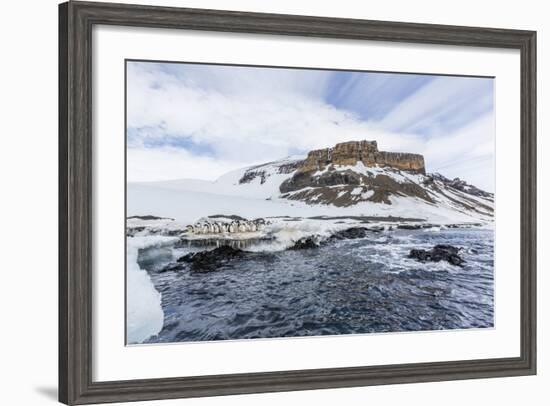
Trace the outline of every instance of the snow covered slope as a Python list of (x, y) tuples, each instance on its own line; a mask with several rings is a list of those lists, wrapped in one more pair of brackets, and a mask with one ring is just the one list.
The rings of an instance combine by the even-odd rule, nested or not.
[(399, 170), (391, 167), (365, 166), (359, 161), (354, 165), (330, 165), (319, 171), (303, 174), (299, 170), (303, 157), (289, 157), (282, 160), (233, 171), (212, 182), (188, 179), (169, 181), (128, 184), (128, 215), (152, 215), (175, 218), (178, 222), (190, 224), (199, 218), (217, 214), (233, 214), (248, 218), (282, 216), (308, 217), (317, 216), (386, 216), (416, 218), (439, 224), (480, 222), (485, 223), (492, 222), (493, 216), (494, 198), (492, 194), (480, 190), (458, 179), (450, 180), (439, 174), (429, 175)]
[(296, 165), (301, 162), (303, 157), (289, 157), (279, 161), (232, 171), (222, 176), (213, 182), (193, 179), (187, 179), (153, 182), (136, 183), (135, 185), (158, 187), (171, 190), (184, 190), (189, 192), (210, 193), (228, 196), (237, 196), (245, 198), (252, 198), (261, 199), (278, 197), (280, 194), (279, 187), (282, 182), (292, 176), (296, 169)]

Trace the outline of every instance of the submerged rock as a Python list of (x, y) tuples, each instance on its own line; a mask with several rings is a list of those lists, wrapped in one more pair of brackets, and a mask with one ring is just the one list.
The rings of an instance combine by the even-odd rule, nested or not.
[(331, 237), (331, 239), (353, 239), (364, 238), (367, 236), (369, 229), (368, 229), (364, 227), (352, 227), (347, 229), (335, 232)]
[(429, 261), (430, 262), (438, 262), (444, 260), (455, 266), (461, 266), (465, 261), (458, 255), (460, 248), (455, 247), (451, 245), (440, 244), (435, 246), (431, 250), (417, 249), (412, 249), (410, 252), (408, 257), (423, 262)]
[(160, 273), (171, 272), (175, 272), (180, 271), (184, 269), (184, 265), (180, 263), (171, 263), (156, 272)]
[(396, 229), (412, 230), (416, 230), (429, 227), (427, 225), (417, 224), (400, 224), (396, 226), (398, 228)]
[(221, 267), (228, 264), (233, 260), (241, 258), (245, 256), (245, 251), (225, 245), (211, 250), (187, 254), (179, 258), (177, 262), (191, 263), (191, 271), (198, 272), (210, 272), (218, 270)]

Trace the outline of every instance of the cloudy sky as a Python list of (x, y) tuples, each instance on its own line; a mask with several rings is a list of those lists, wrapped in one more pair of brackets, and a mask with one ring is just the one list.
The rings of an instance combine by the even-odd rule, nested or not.
[(213, 180), (230, 170), (270, 161), (351, 140), (376, 140), (380, 150), (420, 153), (424, 155), (428, 172), (439, 172), (448, 177), (459, 177), (489, 191), (494, 191), (494, 79), (426, 75), (246, 67), (173, 63), (127, 62), (127, 149), (128, 181), (146, 181), (188, 178)]

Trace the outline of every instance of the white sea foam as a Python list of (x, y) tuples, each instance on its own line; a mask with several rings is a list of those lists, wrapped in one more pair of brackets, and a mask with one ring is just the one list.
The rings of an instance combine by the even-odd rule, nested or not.
[(423, 229), (424, 232), (437, 232), (441, 231), (442, 227), (438, 226), (434, 226), (432, 227)]
[(247, 248), (247, 250), (256, 252), (265, 251), (282, 251), (294, 245), (300, 238), (312, 237), (316, 238), (320, 241), (329, 237), (336, 231), (348, 227), (345, 222), (337, 225), (334, 221), (301, 219), (300, 221), (295, 221), (273, 220), (264, 230), (266, 235), (273, 239)]
[(160, 246), (172, 243), (178, 239), (174, 237), (150, 236), (144, 237), (131, 237), (127, 238), (127, 340), (128, 344), (133, 344), (140, 343), (159, 332), (162, 328), (164, 319), (164, 315), (161, 306), (161, 294), (156, 291), (150, 277), (145, 270), (139, 268), (137, 261), (139, 250), (150, 247)]

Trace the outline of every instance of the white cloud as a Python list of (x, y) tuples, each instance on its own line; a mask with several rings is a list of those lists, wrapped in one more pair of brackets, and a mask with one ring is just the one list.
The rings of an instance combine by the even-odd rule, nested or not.
[[(306, 71), (278, 70), (275, 76), (268, 70), (202, 66), (186, 67), (183, 75), (164, 72), (157, 65), (141, 64), (128, 64), (128, 127), (152, 127), (158, 130), (141, 133), (149, 137), (162, 139), (166, 134), (209, 146), (215, 153), (213, 157), (193, 153), (192, 148), (140, 147), (128, 148), (128, 181), (186, 178), (214, 179), (227, 171), (252, 164), (277, 159), (301, 151), (330, 146), (338, 142), (364, 139), (377, 140), (380, 148), (385, 150), (421, 153), (425, 155), (428, 168), (437, 168), (456, 161), (455, 165), (441, 170), (444, 175), (462, 170), (472, 176), (457, 175), (480, 184), (489, 185), (485, 171), (469, 171), (466, 159), (484, 156), (493, 149), (493, 129), (490, 119), (451, 134), (438, 134), (430, 139), (411, 133), (399, 133), (386, 130), (387, 122), (378, 123), (361, 120), (356, 114), (335, 107), (323, 101), (322, 95), (326, 88), (328, 75), (321, 71)], [(437, 113), (429, 104), (430, 95), (440, 110), (451, 108), (444, 103), (452, 104), (449, 94), (455, 90), (461, 94), (463, 89), (443, 89), (440, 83), (430, 91), (422, 89), (393, 110), (386, 118), (395, 126), (405, 124), (415, 118), (420, 122)]]
[(494, 129), (495, 125), (493, 112), (484, 115), (467, 125), (444, 137), (433, 137), (425, 143), (424, 154), (427, 165), (427, 170), (431, 172), (439, 172), (450, 178), (459, 177), (487, 191), (494, 191), (495, 174), (494, 165), (495, 139)]
[(447, 136), (444, 132), (461, 125), (478, 117), (482, 114), (492, 110), (493, 102), (492, 81), (488, 79), (461, 77), (438, 77), (419, 89), (401, 102), (388, 114), (384, 118), (380, 124), (386, 128), (400, 131), (404, 128), (408, 131), (428, 133), (433, 136)]
[(180, 148), (129, 148), (127, 152), (127, 181), (132, 182), (167, 180), (186, 178), (196, 179), (213, 180), (230, 170), (238, 169), (242, 167), (242, 162), (229, 161), (216, 159), (209, 157), (197, 157)]

